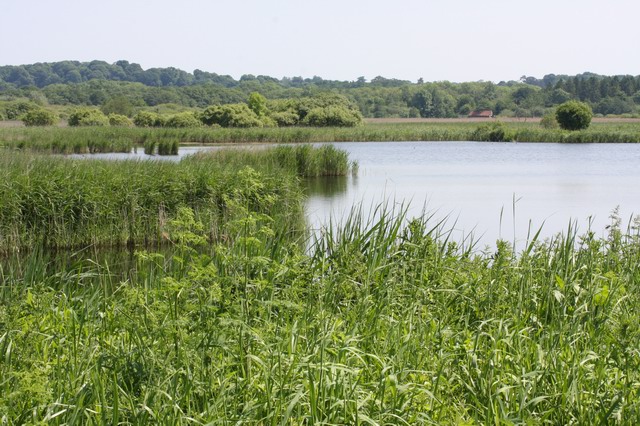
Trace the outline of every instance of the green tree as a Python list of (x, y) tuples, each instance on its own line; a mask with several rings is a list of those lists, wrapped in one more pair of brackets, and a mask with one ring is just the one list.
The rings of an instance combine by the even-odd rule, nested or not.
[(55, 124), (58, 120), (58, 116), (51, 111), (41, 108), (43, 109), (35, 109), (31, 110), (24, 115), (22, 120), (26, 126), (50, 126)]
[(113, 113), (108, 115), (108, 118), (110, 126), (121, 127), (129, 127), (133, 126), (133, 123), (127, 116), (119, 114), (113, 114)]
[(97, 109), (85, 108), (74, 110), (74, 112), (69, 116), (68, 122), (69, 126), (109, 126), (109, 120), (107, 116), (103, 114), (100, 110)]
[(302, 124), (313, 126), (350, 127), (354, 127), (362, 123), (362, 115), (357, 111), (351, 110), (342, 106), (328, 106), (315, 108), (308, 112)]
[(123, 115), (128, 117), (132, 116), (134, 112), (134, 108), (130, 101), (126, 97), (122, 96), (117, 96), (109, 99), (102, 105), (101, 109), (104, 114), (116, 114)]
[(202, 125), (201, 121), (199, 120), (193, 112), (184, 112), (169, 116), (165, 123), (165, 127), (183, 128), (198, 127)]
[(141, 127), (161, 127), (164, 125), (164, 121), (163, 117), (156, 113), (151, 112), (147, 111), (140, 111), (133, 117), (133, 121), (136, 126)]
[(205, 109), (201, 116), (201, 121), (206, 125), (218, 125), (222, 127), (241, 127), (245, 128), (252, 127), (262, 127), (263, 123), (255, 113), (245, 104), (228, 104), (230, 105), (215, 106), (211, 106)]
[(248, 102), (249, 109), (250, 109), (259, 117), (265, 116), (268, 112), (267, 103), (267, 99), (258, 92), (252, 92), (249, 97)]
[(589, 105), (579, 101), (572, 100), (564, 103), (557, 107), (556, 112), (556, 119), (561, 128), (567, 130), (577, 130), (586, 129), (590, 124), (593, 114)]

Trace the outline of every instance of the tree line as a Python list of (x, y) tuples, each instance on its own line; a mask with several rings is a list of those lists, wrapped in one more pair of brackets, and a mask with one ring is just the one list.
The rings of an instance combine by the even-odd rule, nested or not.
[[(310, 98), (329, 93), (341, 95), (350, 100), (360, 111), (364, 117), (413, 117), (440, 118), (464, 116), (475, 110), (488, 109), (503, 117), (524, 117), (543, 116), (559, 105), (569, 100), (579, 100), (589, 104), (596, 114), (640, 114), (640, 76), (605, 76), (589, 73), (572, 76), (549, 74), (540, 79), (524, 76), (518, 81), (499, 82), (466, 82), (462, 83), (410, 81), (377, 77), (368, 82), (363, 76), (353, 81), (325, 80), (319, 77), (307, 78), (298, 77), (278, 79), (266, 76), (243, 75), (238, 81), (230, 76), (195, 70), (192, 74), (174, 67), (144, 69), (138, 64), (121, 61), (111, 64), (101, 61), (84, 62), (64, 61), (62, 62), (0, 67), (0, 100), (7, 102), (18, 99), (28, 99), (40, 105), (94, 106), (103, 108), (116, 99), (125, 99), (131, 107), (130, 117), (139, 109), (172, 104), (190, 108), (205, 108), (212, 105), (238, 104), (244, 102), (251, 93), (258, 93), (270, 100)], [(0, 118), (12, 118), (0, 107)]]

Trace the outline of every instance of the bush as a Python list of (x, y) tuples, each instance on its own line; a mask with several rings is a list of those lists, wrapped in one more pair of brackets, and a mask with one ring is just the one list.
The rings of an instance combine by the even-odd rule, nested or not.
[(245, 104), (227, 104), (229, 105), (215, 106), (211, 106), (205, 109), (200, 118), (205, 125), (214, 125), (216, 124), (222, 127), (240, 127), (244, 128), (253, 127), (263, 127), (263, 123), (255, 113)]
[(35, 109), (28, 112), (23, 116), (22, 120), (26, 126), (50, 126), (56, 124), (58, 118), (56, 114), (48, 110), (44, 109)]
[(140, 111), (134, 116), (133, 121), (134, 124), (139, 127), (162, 127), (165, 123), (164, 118), (160, 115), (156, 113), (145, 111)]
[(182, 113), (174, 114), (167, 119), (165, 123), (165, 127), (181, 128), (185, 128), (200, 127), (202, 124), (200, 120), (196, 116), (193, 112), (184, 112)]
[(295, 112), (291, 110), (279, 112), (274, 112), (269, 115), (274, 120), (277, 125), (281, 127), (292, 126), (298, 124), (299, 116)]
[(557, 107), (555, 115), (558, 122), (561, 128), (567, 130), (577, 130), (586, 129), (590, 124), (593, 114), (589, 105), (582, 102), (572, 100), (564, 103)]
[(113, 113), (108, 115), (109, 124), (112, 126), (121, 127), (129, 127), (133, 126), (133, 123), (127, 116)]
[(304, 118), (303, 124), (312, 126), (325, 127), (354, 127), (362, 123), (362, 116), (358, 111), (352, 110), (342, 106), (329, 106), (327, 107), (319, 107), (311, 109)]
[(35, 103), (24, 101), (9, 102), (5, 107), (6, 118), (9, 120), (19, 120), (27, 113), (33, 110), (37, 110), (42, 108)]
[(492, 123), (487, 123), (480, 126), (473, 132), (471, 136), (471, 140), (476, 141), (480, 141), (503, 142), (512, 140), (511, 136), (508, 132), (506, 126), (501, 122), (496, 122)]
[(85, 108), (75, 110), (69, 117), (68, 122), (69, 126), (109, 126), (109, 119), (100, 110), (94, 109)]
[(540, 126), (546, 129), (555, 129), (559, 128), (559, 124), (554, 113), (546, 113), (542, 118), (540, 122)]

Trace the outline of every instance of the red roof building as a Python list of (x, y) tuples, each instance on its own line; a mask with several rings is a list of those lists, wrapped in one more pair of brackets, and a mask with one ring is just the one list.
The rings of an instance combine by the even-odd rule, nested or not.
[(492, 118), (493, 116), (493, 111), (488, 109), (484, 110), (475, 110), (471, 112), (468, 116), (470, 118)]

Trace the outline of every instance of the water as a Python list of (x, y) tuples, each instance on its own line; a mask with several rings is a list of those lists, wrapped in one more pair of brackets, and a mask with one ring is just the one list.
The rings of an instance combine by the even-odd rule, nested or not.
[(361, 203), (365, 209), (386, 202), (393, 204), (410, 202), (409, 216), (421, 215), (423, 208), (437, 219), (448, 218), (447, 225), (453, 232), (453, 237), (459, 241), (471, 233), (480, 246), (491, 245), (500, 237), (521, 246), (527, 240), (527, 236), (542, 227), (541, 237), (549, 237), (568, 228), (570, 221), (575, 222), (582, 233), (589, 228), (604, 237), (612, 211), (618, 207), (625, 226), (634, 214), (640, 214), (640, 144), (562, 144), (540, 143), (440, 142), (360, 142), (334, 144), (349, 153), (349, 158), (359, 162), (358, 176), (335, 180), (327, 179), (324, 187), (316, 181), (310, 192), (307, 209), (310, 222), (315, 229), (323, 228), (331, 218), (339, 222), (355, 204)]
[[(354, 205), (361, 204), (365, 211), (382, 203), (409, 204), (408, 213), (410, 217), (422, 214), (423, 210), (433, 215), (434, 221), (447, 219), (446, 228), (452, 230), (454, 239), (459, 241), (472, 234), (479, 246), (492, 245), (498, 237), (521, 245), (542, 226), (541, 235), (544, 239), (566, 230), (570, 222), (575, 223), (581, 232), (591, 229), (601, 236), (606, 235), (612, 211), (617, 208), (625, 226), (633, 216), (640, 213), (640, 144), (570, 144), (536, 143), (446, 142), (344, 142), (333, 145), (348, 152), (350, 159), (360, 163), (357, 176), (311, 180), (307, 182), (309, 197), (306, 208), (311, 227), (317, 230), (327, 225), (329, 220), (342, 221)], [(131, 154), (93, 154), (82, 156), (87, 158), (176, 160), (199, 151), (216, 150), (230, 146), (181, 146), (179, 156), (146, 156), (141, 149)], [(232, 147), (265, 148), (265, 144), (237, 145)]]

